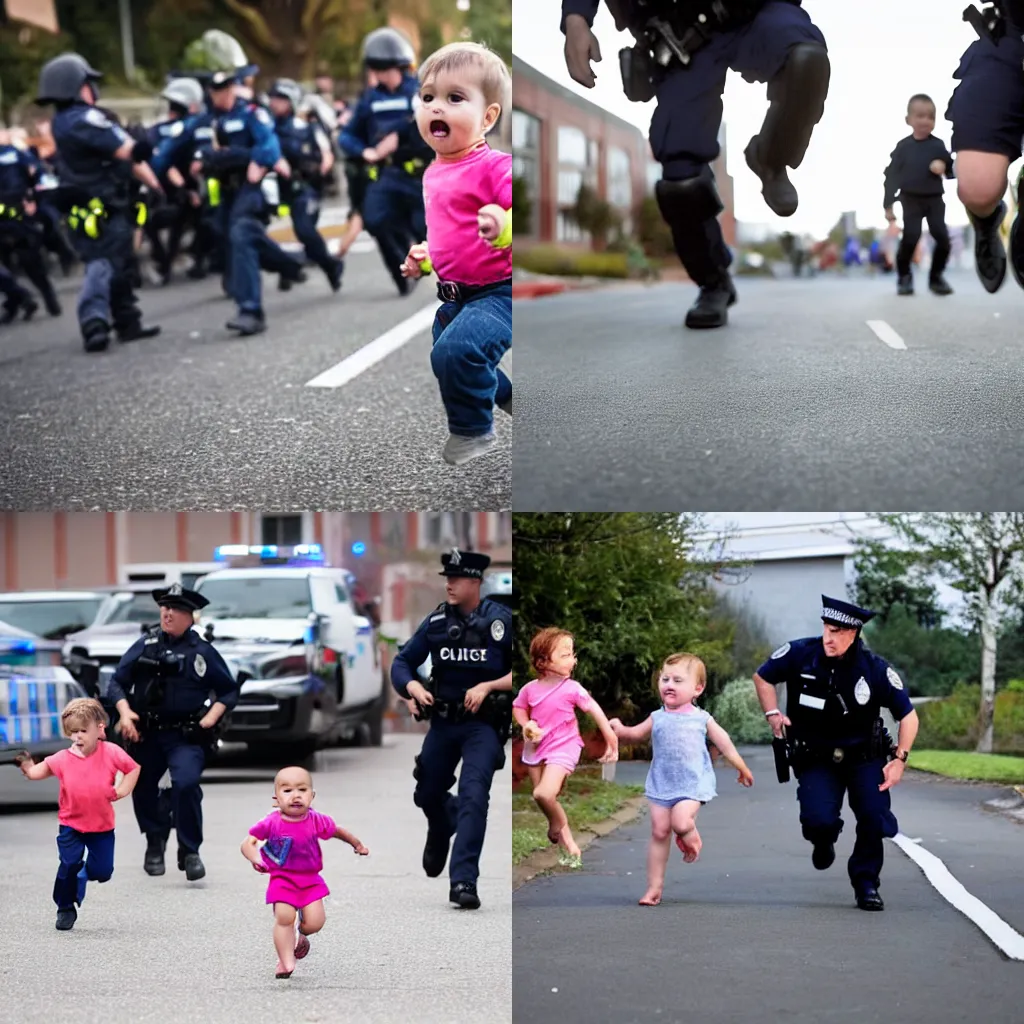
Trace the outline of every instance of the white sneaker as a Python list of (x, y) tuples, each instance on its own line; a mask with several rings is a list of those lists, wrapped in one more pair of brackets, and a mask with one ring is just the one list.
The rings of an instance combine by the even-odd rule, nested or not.
[(476, 458), (486, 454), (496, 445), (496, 438), (493, 432), (484, 435), (472, 437), (450, 434), (442, 452), (442, 456), (445, 462), (452, 465), (462, 465)]

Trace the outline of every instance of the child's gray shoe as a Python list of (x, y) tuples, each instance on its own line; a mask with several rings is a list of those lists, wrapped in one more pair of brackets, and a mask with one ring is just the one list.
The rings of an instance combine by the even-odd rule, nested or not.
[(452, 465), (462, 465), (476, 458), (486, 454), (496, 445), (496, 437), (492, 431), (484, 435), (471, 437), (450, 434), (442, 452), (442, 456), (445, 462)]

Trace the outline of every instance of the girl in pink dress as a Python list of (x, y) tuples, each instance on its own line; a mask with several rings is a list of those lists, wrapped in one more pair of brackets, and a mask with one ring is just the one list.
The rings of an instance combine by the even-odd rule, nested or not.
[(564, 847), (559, 863), (576, 869), (582, 865), (581, 852), (572, 835), (566, 814), (557, 799), (566, 777), (575, 771), (583, 745), (575, 713), (576, 707), (594, 719), (607, 743), (606, 753), (599, 759), (601, 763), (615, 762), (618, 757), (618, 741), (603, 711), (581, 684), (569, 677), (576, 664), (573, 635), (564, 630), (550, 627), (539, 632), (530, 644), (530, 658), (539, 678), (524, 685), (513, 701), (513, 715), (522, 728), (526, 742), (522, 759), (528, 770), (533, 787), (533, 798), (549, 821), (548, 839)]
[[(275, 779), (275, 798), (279, 808), (254, 825), (241, 845), (241, 851), (257, 872), (271, 874), (265, 902), (273, 905), (275, 918), (274, 941), (279, 958), (276, 968), (276, 978), (289, 978), (293, 972), (297, 961), (308, 954), (310, 946), (308, 936), (319, 931), (325, 923), (324, 897), (329, 895), (329, 889), (319, 873), (323, 866), (320, 841), (337, 838), (349, 843), (357, 855), (367, 855), (369, 851), (359, 840), (328, 817), (310, 808), (315, 794), (309, 772), (300, 767), (288, 767), (279, 771)], [(299, 934), (296, 942), (295, 925), (298, 916)]]

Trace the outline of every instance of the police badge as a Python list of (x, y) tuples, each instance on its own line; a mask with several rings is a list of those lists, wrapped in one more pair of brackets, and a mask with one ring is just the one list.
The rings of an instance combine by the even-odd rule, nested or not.
[(871, 693), (870, 687), (863, 675), (858, 681), (854, 690), (854, 697), (859, 705), (866, 705), (870, 699)]
[(894, 689), (901, 690), (903, 689), (903, 683), (897, 672), (890, 666), (887, 669), (887, 676), (888, 680)]
[(504, 624), (501, 620), (497, 619), (492, 622), (490, 631), (493, 639), (497, 642), (500, 642), (503, 638), (505, 634), (505, 629)]
[(204, 657), (200, 654), (196, 654), (194, 661), (194, 667), (197, 675), (202, 679), (205, 675), (207, 666)]
[(789, 651), (791, 647), (790, 643), (788, 642), (772, 652), (771, 659), (776, 660), (786, 655)]

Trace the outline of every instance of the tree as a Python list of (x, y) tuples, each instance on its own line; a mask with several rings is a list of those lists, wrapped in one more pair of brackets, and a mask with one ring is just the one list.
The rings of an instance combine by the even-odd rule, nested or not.
[(513, 515), (513, 542), (516, 553), (518, 604), (514, 672), (520, 685), (533, 675), (529, 662), (529, 641), (540, 628), (556, 625), (576, 635), (580, 663), (577, 674), (601, 705), (613, 711), (657, 706), (651, 676), (670, 652), (685, 649), (703, 658), (710, 669), (727, 678), (732, 637), (727, 625), (710, 623), (715, 600), (705, 584), (711, 567), (691, 562), (687, 556), (691, 537), (698, 528), (698, 517), (685, 513), (548, 513)]
[(621, 218), (614, 206), (601, 198), (593, 187), (582, 183), (578, 191), (575, 204), (565, 210), (566, 215), (583, 231), (589, 233), (598, 247), (604, 248), (609, 234), (617, 228), (621, 228)]
[(1006, 611), (1008, 601), (1019, 596), (1024, 579), (1024, 512), (979, 512), (970, 513), (875, 513), (876, 517), (891, 528), (899, 539), (906, 544), (915, 564), (938, 575), (964, 595), (969, 613), (981, 633), (981, 692), (978, 751), (988, 753), (992, 751), (995, 686), (996, 646), (1000, 616)]
[(937, 599), (936, 588), (924, 575), (914, 553), (897, 549), (883, 541), (871, 538), (857, 538), (854, 559), (856, 578), (853, 599), (860, 605), (876, 612), (882, 621), (886, 621), (897, 606), (915, 618), (922, 627), (931, 628), (939, 625), (942, 615)]
[(532, 202), (529, 192), (529, 186), (527, 181), (524, 177), (514, 176), (512, 184), (512, 201), (513, 235), (530, 235), (532, 228)]

